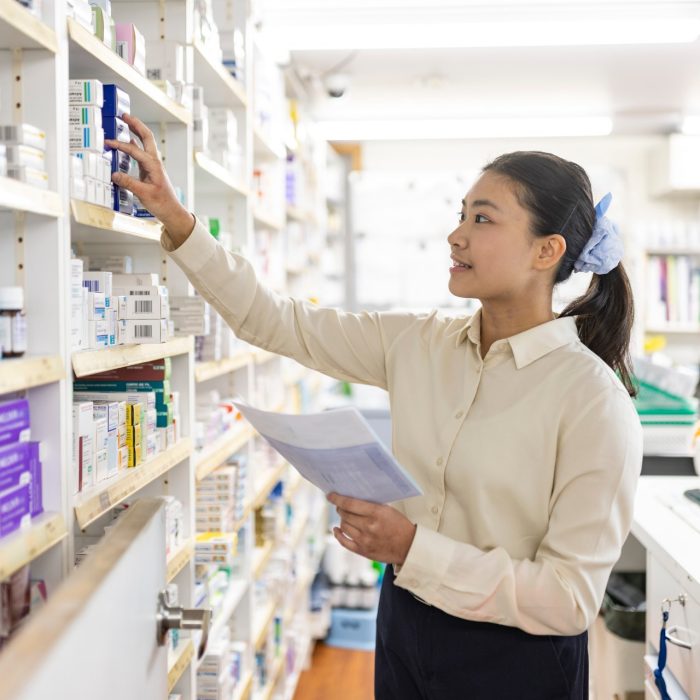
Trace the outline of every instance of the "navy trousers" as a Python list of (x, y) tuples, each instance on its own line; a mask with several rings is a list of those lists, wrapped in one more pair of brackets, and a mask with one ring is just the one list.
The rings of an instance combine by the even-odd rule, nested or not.
[(495, 624), (463, 620), (417, 600), (411, 593), (394, 585), (393, 569), (388, 565), (382, 586), (378, 613), (375, 664), (375, 700), (588, 700), (588, 663), (587, 632), (574, 636), (532, 635), (516, 628)]

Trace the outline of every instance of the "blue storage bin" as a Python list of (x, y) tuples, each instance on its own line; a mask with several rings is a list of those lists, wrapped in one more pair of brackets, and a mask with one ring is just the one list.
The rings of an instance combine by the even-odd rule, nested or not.
[(348, 649), (368, 651), (374, 651), (375, 647), (377, 609), (363, 610), (336, 608), (331, 612), (331, 626), (329, 634), (325, 642), (328, 645)]

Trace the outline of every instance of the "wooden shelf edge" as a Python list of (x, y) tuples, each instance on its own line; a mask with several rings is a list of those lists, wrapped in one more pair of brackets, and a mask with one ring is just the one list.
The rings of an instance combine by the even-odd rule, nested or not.
[[(0, 177), (0, 208), (10, 209), (57, 218), (62, 216), (64, 212), (59, 195), (55, 191), (38, 188), (8, 177)], [(14, 0), (10, 0), (24, 11), (26, 11)]]
[(166, 567), (166, 582), (170, 583), (184, 568), (194, 555), (194, 539), (189, 539), (167, 560)]
[(267, 606), (263, 615), (260, 616), (262, 622), (254, 629), (253, 638), (254, 649), (258, 652), (264, 641), (265, 635), (273, 618), (278, 604), (278, 600), (272, 600)]
[(204, 49), (199, 41), (195, 39), (193, 43), (195, 52), (199, 53), (200, 57), (217, 76), (220, 81), (227, 86), (228, 89), (238, 102), (240, 107), (246, 107), (248, 103), (248, 99), (245, 87), (224, 68), (223, 64), (218, 64), (214, 62)]
[(140, 218), (117, 212), (110, 209), (81, 200), (71, 198), (71, 209), (74, 221), (81, 225), (131, 236), (155, 242), (160, 242), (161, 227), (160, 223), (154, 220)]
[(58, 356), (42, 356), (40, 357), (30, 357), (14, 360), (3, 360), (0, 364), (0, 395), (56, 382), (64, 379), (66, 374), (62, 358)]
[(67, 20), (69, 38), (120, 78), (128, 92), (136, 90), (170, 115), (178, 122), (186, 125), (191, 123), (191, 114), (186, 108), (170, 99), (166, 94), (113, 52), (85, 28), (70, 17)]
[(284, 649), (280, 653), (279, 657), (275, 659), (272, 671), (269, 677), (268, 682), (264, 688), (260, 690), (259, 694), (256, 696), (256, 700), (271, 700), (275, 689), (279, 680), (284, 664), (284, 660), (286, 653)]
[(262, 227), (270, 229), (277, 232), (281, 231), (284, 227), (284, 221), (276, 219), (265, 212), (260, 210), (255, 210), (253, 216), (254, 222)]
[(195, 381), (199, 383), (234, 372), (247, 366), (252, 361), (253, 357), (250, 352), (245, 352), (230, 358), (226, 358), (222, 360), (202, 363), (196, 363), (195, 370)]
[(680, 325), (676, 326), (670, 325), (666, 327), (660, 326), (650, 326), (644, 328), (644, 332), (648, 334), (657, 334), (661, 335), (666, 334), (700, 334), (700, 325), (696, 326), (686, 326)]
[(254, 155), (258, 155), (263, 154), (267, 157), (273, 159), (281, 160), (285, 158), (285, 149), (284, 144), (280, 144), (278, 147), (270, 142), (270, 141), (257, 124), (253, 126)]
[(247, 425), (243, 425), (234, 431), (229, 431), (217, 439), (209, 449), (199, 456), (196, 462), (195, 479), (200, 481), (217, 468), (225, 463), (227, 459), (241, 449), (251, 440), (255, 433), (251, 426)]
[(255, 509), (261, 507), (267, 500), (270, 492), (277, 482), (281, 480), (288, 463), (282, 459), (278, 464), (266, 470), (269, 473), (265, 474), (261, 487), (255, 490), (255, 493), (249, 504), (249, 509)]
[(73, 371), (78, 378), (89, 376), (101, 372), (111, 370), (160, 359), (189, 353), (194, 347), (194, 341), (192, 336), (174, 338), (164, 343), (124, 345), (106, 349), (78, 351), (72, 354), (72, 361)]
[(171, 666), (168, 669), (168, 693), (171, 692), (194, 657), (194, 642), (190, 639), (183, 644)]
[(145, 486), (189, 457), (192, 452), (192, 438), (184, 437), (175, 445), (154, 458), (134, 468), (127, 469), (117, 476), (84, 494), (79, 494), (74, 505), (74, 510), (79, 527), (84, 528), (106, 513), (112, 508), (130, 496), (136, 493)]
[(50, 27), (14, 0), (0, 0), (0, 20), (8, 25), (35, 44), (55, 54), (58, 50), (58, 42), (56, 34)]
[(219, 612), (213, 621), (210, 630), (210, 638), (214, 639), (223, 625), (229, 620), (242, 600), (249, 588), (249, 582), (246, 580), (236, 580), (231, 583), (225, 600)]
[(232, 700), (249, 700), (252, 689), (254, 675), (252, 670), (248, 670), (242, 678), (238, 688), (234, 692)]
[(253, 564), (252, 569), (253, 579), (255, 580), (259, 579), (271, 557), (275, 547), (274, 542), (269, 541), (261, 547), (255, 547), (253, 554)]
[(34, 560), (63, 540), (67, 535), (67, 528), (65, 520), (62, 514), (50, 512), (46, 512), (36, 517), (28, 528), (14, 532), (0, 540), (0, 581), (4, 580), (23, 566)]

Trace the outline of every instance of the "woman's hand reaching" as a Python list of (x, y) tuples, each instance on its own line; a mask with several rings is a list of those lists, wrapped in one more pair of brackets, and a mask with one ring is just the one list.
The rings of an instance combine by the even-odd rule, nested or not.
[(129, 144), (113, 140), (105, 140), (105, 146), (124, 152), (136, 160), (139, 166), (139, 179), (118, 171), (111, 176), (114, 184), (129, 190), (138, 197), (144, 207), (163, 223), (173, 243), (177, 247), (185, 241), (194, 228), (195, 220), (193, 216), (179, 201), (161, 161), (153, 133), (142, 121), (125, 113), (122, 119), (143, 144), (142, 149), (133, 138)]
[(327, 496), (328, 500), (335, 505), (341, 520), (340, 527), (333, 528), (334, 535), (343, 547), (374, 561), (402, 565), (412, 544), (416, 528), (402, 513), (390, 506), (346, 497), (334, 493)]

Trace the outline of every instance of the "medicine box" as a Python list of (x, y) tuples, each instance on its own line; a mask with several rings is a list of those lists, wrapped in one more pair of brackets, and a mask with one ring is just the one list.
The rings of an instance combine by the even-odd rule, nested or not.
[(33, 147), (45, 151), (46, 149), (46, 135), (44, 131), (33, 125), (24, 123), (16, 125), (8, 125), (0, 127), (1, 140), (8, 145), (23, 145)]
[(82, 284), (91, 292), (101, 293), (103, 295), (102, 302), (102, 306), (105, 306), (105, 299), (112, 296), (112, 273), (104, 271), (88, 271), (83, 274), (83, 280)]
[(168, 318), (168, 296), (155, 296), (151, 297), (131, 296), (120, 297), (120, 304), (118, 314), (119, 320), (144, 319), (161, 319)]
[(185, 46), (179, 42), (167, 40), (149, 42), (146, 62), (147, 68), (147, 77), (153, 81), (168, 81), (172, 83), (185, 83)]
[(164, 319), (158, 320), (128, 320), (124, 321), (124, 342), (129, 344), (134, 343), (161, 343), (165, 342), (169, 339), (168, 328), (168, 322)]
[(126, 92), (114, 84), (104, 85), (104, 101), (102, 113), (104, 119), (108, 117), (122, 117), (124, 113), (129, 113), (130, 109), (130, 97)]
[(113, 274), (113, 288), (115, 295), (117, 289), (148, 286), (158, 286), (160, 283), (158, 273), (135, 273), (133, 274)]
[(146, 76), (146, 45), (145, 38), (133, 23), (124, 23), (118, 22), (115, 27), (116, 39), (116, 53), (137, 71), (142, 75)]
[(44, 151), (35, 147), (23, 145), (7, 145), (5, 152), (8, 166), (25, 166), (40, 170), (45, 170), (46, 163)]
[(100, 107), (74, 104), (69, 105), (69, 124), (74, 125), (93, 126), (98, 128), (102, 128), (102, 111)]
[(69, 81), (69, 101), (71, 104), (92, 105), (102, 108), (104, 98), (103, 85), (99, 80), (93, 79), (85, 80), (79, 79), (77, 80), (73, 79)]
[(103, 118), (104, 137), (105, 139), (116, 140), (125, 143), (130, 143), (130, 133), (128, 125), (121, 119), (116, 117), (107, 116)]
[(10, 534), (15, 531), (29, 526), (31, 522), (31, 484), (25, 483), (0, 493), (0, 538)]
[(48, 173), (42, 170), (30, 168), (26, 166), (15, 166), (7, 164), (7, 175), (11, 178), (41, 189), (48, 189)]
[(22, 441), (26, 441), (30, 439), (30, 422), (29, 405), (28, 400), (23, 398), (4, 401), (0, 401), (0, 446)]
[(113, 198), (112, 207), (114, 211), (132, 216), (133, 210), (133, 195), (129, 190), (113, 185)]
[(69, 145), (72, 150), (89, 150), (101, 154), (104, 149), (104, 132), (102, 128), (93, 126), (71, 125), (69, 133)]
[(106, 178), (109, 182), (111, 179), (111, 174), (118, 171), (128, 174), (131, 164), (131, 157), (127, 154), (111, 148), (107, 153), (110, 155), (110, 177)]

